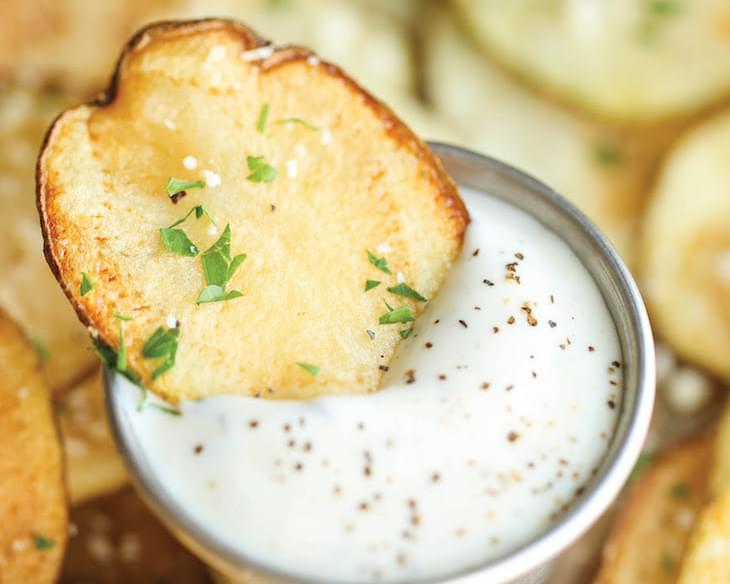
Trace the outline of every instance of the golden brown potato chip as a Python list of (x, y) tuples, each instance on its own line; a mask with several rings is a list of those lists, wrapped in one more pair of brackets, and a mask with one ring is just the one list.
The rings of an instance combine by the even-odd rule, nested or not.
[(668, 451), (650, 468), (643, 473), (630, 488), (612, 528), (609, 538), (604, 547), (602, 566), (594, 584), (672, 584), (676, 582), (680, 564), (684, 555), (692, 526), (707, 499), (706, 492), (711, 454), (711, 442), (706, 440), (685, 443)]
[(478, 41), (501, 61), (537, 85), (601, 116), (632, 122), (644, 122), (692, 113), (730, 94), (730, 5), (724, 0), (708, 0), (685, 2), (677, 0), (614, 0), (610, 2), (592, 2), (565, 0), (456, 0), (455, 5)]
[(714, 117), (687, 133), (671, 150), (658, 178), (643, 224), (642, 258), (640, 278), (656, 331), (680, 356), (725, 378), (730, 377), (730, 197), (727, 192), (730, 179), (730, 114)]
[(62, 559), (68, 532), (66, 498), (64, 486), (61, 449), (52, 413), (49, 393), (43, 382), (38, 361), (29, 342), (25, 339), (18, 328), (4, 313), (0, 312), (0, 449), (0, 579), (3, 584), (50, 584), (55, 581)]
[(146, 507), (132, 489), (128, 488), (115, 494), (92, 500), (72, 510), (71, 519), (75, 534), (70, 538), (59, 584), (212, 584), (204, 565), (177, 542), (167, 530)]
[(55, 401), (65, 454), (67, 484), (72, 505), (77, 505), (85, 501), (117, 490), (128, 482), (127, 473), (117, 450), (107, 422), (101, 371), (97, 371), (64, 395), (57, 397)]
[(699, 516), (691, 537), (686, 555), (681, 567), (680, 575), (678, 580), (678, 584), (725, 584), (730, 577), (730, 491), (726, 491), (707, 506)]
[(0, 246), (0, 264), (2, 271), (0, 282), (0, 302), (24, 328), (34, 344), (42, 360), (47, 382), (56, 392), (80, 380), (97, 360), (89, 350), (88, 335), (64, 297), (46, 263), (42, 251), (42, 240), (35, 201), (35, 164), (47, 126), (69, 103), (69, 98), (52, 91), (28, 91), (13, 85), (0, 85), (0, 203), (4, 211), (0, 215), (0, 231), (4, 238), (4, 245)]
[[(277, 398), (374, 391), (400, 339), (442, 281), (461, 247), (468, 216), (454, 185), (437, 159), (392, 113), (334, 67), (301, 48), (273, 49), (244, 27), (228, 20), (173, 23), (146, 29), (130, 43), (105, 103), (70, 109), (55, 123), (39, 161), (38, 187), (47, 258), (77, 310), (104, 342), (122, 356), (117, 358), (155, 392), (172, 400), (221, 393), (238, 393)], [(384, 285), (366, 292), (366, 280), (382, 281)]]

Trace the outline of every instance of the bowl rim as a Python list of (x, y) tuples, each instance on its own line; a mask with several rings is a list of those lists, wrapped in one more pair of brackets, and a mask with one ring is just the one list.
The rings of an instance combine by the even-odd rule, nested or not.
[[(557, 555), (582, 535), (613, 502), (628, 479), (639, 455), (648, 430), (653, 408), (655, 389), (654, 343), (647, 313), (636, 283), (610, 243), (591, 221), (571, 203), (540, 181), (508, 164), (463, 148), (441, 143), (429, 142), (429, 146), (458, 184), (483, 191), (500, 182), (514, 189), (513, 195), (497, 192), (489, 193), (522, 208), (554, 232), (557, 225), (550, 225), (548, 215), (561, 222), (560, 236), (573, 250), (592, 275), (603, 295), (617, 327), (617, 310), (625, 326), (619, 333), (624, 365), (624, 395), (616, 429), (599, 470), (584, 493), (555, 524), (523, 545), (496, 559), (458, 571), (445, 578), (424, 578), (399, 581), (400, 584), (475, 584), (479, 582), (509, 582), (546, 568)], [(107, 369), (104, 374), (107, 413), (114, 438), (135, 487), (145, 502), (185, 545), (216, 569), (227, 575), (254, 576), (273, 582), (309, 584), (339, 583), (335, 580), (314, 580), (270, 568), (248, 557), (204, 528), (176, 503), (139, 454), (140, 448), (127, 429), (116, 385), (119, 375)]]

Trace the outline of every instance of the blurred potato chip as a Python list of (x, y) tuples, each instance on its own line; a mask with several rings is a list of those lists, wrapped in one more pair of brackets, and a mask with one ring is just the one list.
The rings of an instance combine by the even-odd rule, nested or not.
[(715, 431), (712, 469), (710, 477), (710, 492), (713, 497), (717, 497), (730, 490), (730, 403), (726, 403), (722, 416), (718, 425)]
[(426, 32), (427, 84), (429, 94), (439, 112), (450, 119), (452, 126), (465, 135), (465, 145), (516, 166), (542, 180), (571, 200), (604, 230), (629, 264), (633, 259), (635, 229), (647, 177), (658, 155), (659, 147), (667, 137), (660, 132), (638, 138), (582, 120), (564, 109), (540, 98), (508, 77), (471, 47), (453, 19), (444, 10), (435, 10), (430, 16)]
[(682, 357), (711, 371), (724, 378), (730, 377), (730, 190), (730, 114), (721, 114), (691, 130), (670, 152), (658, 178), (643, 224), (641, 279), (656, 331)]
[(682, 565), (678, 582), (682, 584), (724, 584), (730, 580), (730, 491), (726, 491), (723, 495), (715, 499), (700, 515), (689, 542), (687, 553)]
[(411, 91), (414, 85), (414, 71), (406, 21), (417, 2), (399, 2), (351, 0), (106, 0), (102, 3), (84, 0), (3, 0), (0, 10), (0, 72), (35, 83), (52, 80), (72, 90), (95, 91), (105, 86), (121, 48), (135, 30), (154, 20), (182, 18), (226, 17), (241, 19), (265, 36), (279, 43), (305, 45), (320, 53), (322, 57), (343, 67), (370, 90), (387, 102)]
[(194, 556), (181, 546), (148, 509), (132, 489), (128, 488), (112, 495), (95, 499), (72, 510), (71, 519), (75, 533), (69, 540), (68, 548), (59, 584), (211, 584), (206, 567)]
[(725, 0), (616, 0), (612, 1), (534, 0), (454, 0), (463, 20), (481, 44), (508, 66), (541, 87), (599, 115), (619, 120), (643, 122), (692, 113), (730, 94), (730, 4)]
[(653, 465), (635, 480), (624, 500), (604, 548), (602, 566), (594, 584), (673, 584), (676, 580), (692, 527), (706, 500), (706, 487), (711, 456), (711, 442), (706, 440), (685, 443), (668, 451)]
[(65, 454), (67, 482), (71, 504), (77, 505), (89, 499), (116, 491), (127, 483), (127, 473), (117, 450), (107, 422), (101, 371), (97, 371), (71, 390), (58, 397), (55, 401)]
[(31, 346), (17, 327), (4, 313), (0, 312), (0, 451), (0, 583), (5, 584), (50, 584), (55, 581), (63, 555), (68, 531), (65, 488), (64, 487), (61, 449), (53, 418), (49, 393), (43, 382), (37, 358)]
[(41, 234), (35, 200), (35, 164), (43, 137), (50, 122), (68, 102), (68, 98), (51, 91), (27, 91), (12, 85), (0, 85), (0, 203), (4, 211), (0, 214), (0, 231), (3, 235), (4, 245), (0, 246), (0, 264), (2, 271), (0, 282), (0, 302), (23, 327), (34, 345), (41, 359), (48, 384), (54, 391), (65, 388), (79, 380), (92, 368), (97, 359), (89, 350), (88, 336), (50, 271), (43, 256)]

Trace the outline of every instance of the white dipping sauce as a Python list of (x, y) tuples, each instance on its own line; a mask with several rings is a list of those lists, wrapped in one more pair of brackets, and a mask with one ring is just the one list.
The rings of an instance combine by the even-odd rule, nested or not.
[(261, 564), (302, 577), (357, 582), (376, 580), (389, 582), (451, 574), (510, 552), (546, 530), (577, 497), (602, 459), (615, 427), (622, 394), (621, 353), (614, 324), (593, 279), (565, 243), (525, 213), (485, 194), (461, 189), (472, 218), (463, 251), (440, 292), (417, 322), (414, 334), (403, 343), (378, 394), (320, 399), (308, 402), (269, 401), (239, 396), (216, 397), (183, 404), (180, 418), (149, 407), (136, 412), (139, 390), (126, 383), (123, 402), (134, 434), (171, 497), (199, 524)]

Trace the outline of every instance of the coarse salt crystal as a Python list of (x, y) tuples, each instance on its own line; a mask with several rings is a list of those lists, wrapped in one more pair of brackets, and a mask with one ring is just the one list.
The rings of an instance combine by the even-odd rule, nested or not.
[(27, 548), (28, 544), (25, 540), (18, 538), (16, 538), (12, 543), (11, 545), (14, 552), (18, 552), (22, 551)]
[(265, 59), (271, 56), (274, 52), (274, 46), (267, 46), (261, 47), (247, 51), (241, 53), (241, 58), (245, 61), (252, 61)]
[(684, 366), (679, 368), (667, 379), (662, 388), (669, 404), (672, 409), (680, 413), (692, 414), (701, 410), (712, 398), (714, 391), (712, 383), (708, 377), (698, 370), (688, 366)]
[(307, 149), (301, 144), (296, 144), (294, 148), (296, 153), (300, 155), (303, 155), (307, 153)]
[(207, 169), (203, 171), (203, 175), (206, 183), (206, 187), (213, 188), (220, 186), (222, 181), (219, 175), (212, 171)]
[(309, 55), (307, 59), (307, 63), (312, 66), (315, 66), (320, 64), (320, 59), (315, 55)]
[(220, 85), (220, 84), (222, 80), (222, 74), (218, 71), (214, 71), (211, 75), (211, 84), (215, 86)]
[(406, 279), (404, 274), (401, 272), (397, 272), (396, 278), (399, 283), (404, 283)]
[(217, 227), (213, 224), (211, 224), (208, 228), (207, 233), (212, 236), (217, 235), (218, 231)]
[(86, 456), (88, 452), (88, 447), (87, 443), (83, 440), (73, 437), (67, 436), (64, 443), (65, 449), (67, 453), (70, 457), (78, 458), (82, 458)]
[(289, 178), (296, 178), (298, 173), (298, 169), (297, 160), (293, 159), (286, 162), (286, 167)]
[(171, 130), (175, 130), (176, 129), (176, 125), (175, 124), (171, 119), (167, 118), (163, 120), (163, 124), (169, 129)]
[(730, 283), (730, 250), (725, 250), (724, 252), (720, 253), (717, 259), (715, 264), (718, 276), (725, 282)]
[(387, 243), (381, 243), (376, 246), (376, 251), (381, 254), (385, 254), (391, 252), (392, 250), (391, 246)]
[(27, 387), (23, 387), (18, 390), (18, 397), (21, 399), (25, 399), (29, 396), (29, 391)]
[(166, 318), (166, 324), (168, 328), (172, 329), (177, 328), (178, 324), (177, 316), (173, 314), (169, 314)]
[(226, 47), (222, 45), (216, 45), (211, 48), (208, 55), (206, 60), (206, 64), (224, 59), (226, 55)]
[(332, 141), (332, 134), (330, 130), (328, 129), (323, 129), (321, 133), (321, 143), (324, 145), (329, 145)]
[(191, 170), (193, 170), (197, 168), (198, 163), (196, 158), (190, 155), (187, 155), (183, 160), (183, 165), (186, 169)]

